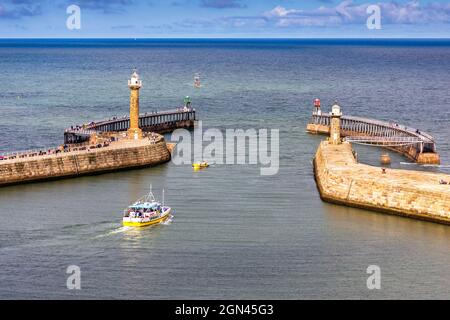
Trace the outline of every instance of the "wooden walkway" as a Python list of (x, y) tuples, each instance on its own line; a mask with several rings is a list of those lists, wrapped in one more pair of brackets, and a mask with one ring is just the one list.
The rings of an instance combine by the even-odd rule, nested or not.
[[(341, 116), (341, 135), (349, 142), (360, 144), (381, 146), (398, 152), (419, 163), (439, 164), (440, 162), (434, 138), (430, 135), (417, 129), (394, 123), (365, 118), (350, 116)], [(319, 114), (315, 112), (307, 126), (307, 131), (311, 133), (317, 133), (328, 134), (331, 120), (331, 115), (327, 113), (323, 113)]]
[[(178, 128), (192, 128), (196, 119), (196, 114), (195, 109), (189, 108), (180, 108), (180, 109), (161, 112), (156, 112), (141, 114), (139, 118), (139, 125), (142, 130), (148, 132), (152, 132), (163, 133), (172, 131)], [(112, 132), (119, 132), (128, 130), (130, 123), (129, 116), (119, 118), (115, 117), (111, 119), (89, 123), (89, 124), (81, 126), (73, 126), (70, 128), (65, 130), (64, 137), (64, 142), (67, 144), (80, 143), (87, 141), (91, 135), (95, 133)]]

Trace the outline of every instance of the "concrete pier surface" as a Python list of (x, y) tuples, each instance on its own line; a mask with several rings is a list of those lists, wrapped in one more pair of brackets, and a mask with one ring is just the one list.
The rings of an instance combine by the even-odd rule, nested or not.
[(171, 154), (163, 136), (153, 133), (151, 136), (136, 140), (126, 138), (113, 141), (106, 146), (98, 147), (96, 145), (80, 146), (73, 146), (72, 149), (50, 154), (38, 155), (34, 153), (26, 154), (26, 153), (11, 159), (0, 161), (0, 187), (15, 184), (73, 177), (84, 175), (90, 175), (120, 170), (151, 166), (170, 161)]
[(441, 180), (450, 183), (450, 175), (398, 169), (385, 169), (358, 163), (355, 159), (350, 142), (335, 144), (324, 140), (319, 146), (314, 159), (314, 171), (318, 189), (321, 197), (324, 201), (398, 215), (446, 224), (450, 224), (450, 184), (441, 184)]

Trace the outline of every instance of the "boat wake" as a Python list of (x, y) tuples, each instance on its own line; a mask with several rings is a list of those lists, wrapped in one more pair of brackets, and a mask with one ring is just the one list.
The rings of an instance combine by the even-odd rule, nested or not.
[[(120, 226), (122, 227), (115, 228), (106, 232), (93, 237), (93, 239), (97, 239), (115, 235), (132, 231), (147, 229), (153, 226), (149, 226), (144, 228), (136, 228), (128, 226)], [(159, 223), (154, 225), (153, 227), (159, 225), (170, 225), (173, 221), (174, 216), (170, 215), (168, 218), (163, 221)]]
[(94, 237), (92, 238), (95, 239), (106, 237), (109, 236), (126, 232), (134, 228), (131, 227), (123, 226), (120, 227), (116, 228), (115, 228), (106, 232), (101, 234)]

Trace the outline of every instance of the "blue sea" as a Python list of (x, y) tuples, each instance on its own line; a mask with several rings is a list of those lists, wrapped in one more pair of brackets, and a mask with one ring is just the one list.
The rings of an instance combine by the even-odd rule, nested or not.
[[(141, 112), (181, 107), (185, 95), (190, 95), (204, 129), (280, 129), (280, 169), (276, 176), (261, 176), (258, 165), (216, 165), (200, 172), (193, 172), (190, 166), (169, 163), (155, 167), (73, 179), (0, 188), (0, 298), (124, 299), (240, 299), (428, 298), (449, 299), (450, 230), (447, 226), (328, 204), (320, 200), (313, 177), (311, 161), (322, 137), (307, 135), (305, 128), (313, 110), (312, 99), (320, 98), (325, 112), (335, 100), (341, 105), (344, 114), (398, 122), (427, 132), (435, 137), (443, 166), (435, 168), (420, 168), (396, 154), (392, 154), (393, 168), (422, 169), (450, 173), (450, 40), (276, 39), (2, 39), (0, 45), (0, 152), (44, 148), (62, 143), (64, 129), (73, 125), (128, 114), (129, 90), (127, 82), (133, 68), (138, 69), (144, 84), (140, 92)], [(166, 203), (175, 210), (171, 223), (141, 230), (121, 229), (121, 212), (130, 203), (146, 193), (150, 184), (159, 198), (164, 188)], [(68, 290), (66, 269), (71, 264), (81, 268), (81, 290)], [(382, 149), (356, 146), (360, 161), (377, 165)], [(367, 290), (368, 265), (378, 265), (381, 270), (381, 290)], [(202, 88), (194, 89), (193, 80), (195, 73), (200, 73)]]

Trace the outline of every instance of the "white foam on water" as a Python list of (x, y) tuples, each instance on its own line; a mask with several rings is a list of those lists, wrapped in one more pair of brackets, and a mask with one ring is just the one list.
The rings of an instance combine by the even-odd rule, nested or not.
[(441, 168), (450, 168), (450, 165), (445, 165), (427, 164), (421, 164), (406, 162), (400, 162), (401, 165), (411, 165), (421, 167)]
[(429, 167), (444, 168), (450, 168), (450, 165), (435, 165), (427, 164), (429, 165), (424, 165), (422, 166)]
[(164, 225), (168, 225), (172, 223), (173, 219), (173, 217), (175, 216), (171, 215), (169, 217), (160, 223), (160, 224)]
[(102, 234), (95, 236), (94, 239), (100, 238), (112, 235), (126, 232), (134, 228), (126, 226), (121, 226), (121, 227), (110, 230)]
[(109, 234), (113, 234), (122, 233), (127, 231), (133, 228), (128, 226), (127, 226), (124, 226), (120, 227), (116, 229), (111, 231)]
[[(115, 228), (106, 232), (93, 237), (93, 239), (97, 239), (117, 234), (119, 234), (131, 231), (138, 230), (143, 230), (146, 228), (138, 229), (133, 227), (125, 226), (120, 226), (122, 227)], [(164, 225), (169, 225), (172, 223), (174, 215), (170, 215), (168, 218), (158, 224)]]

